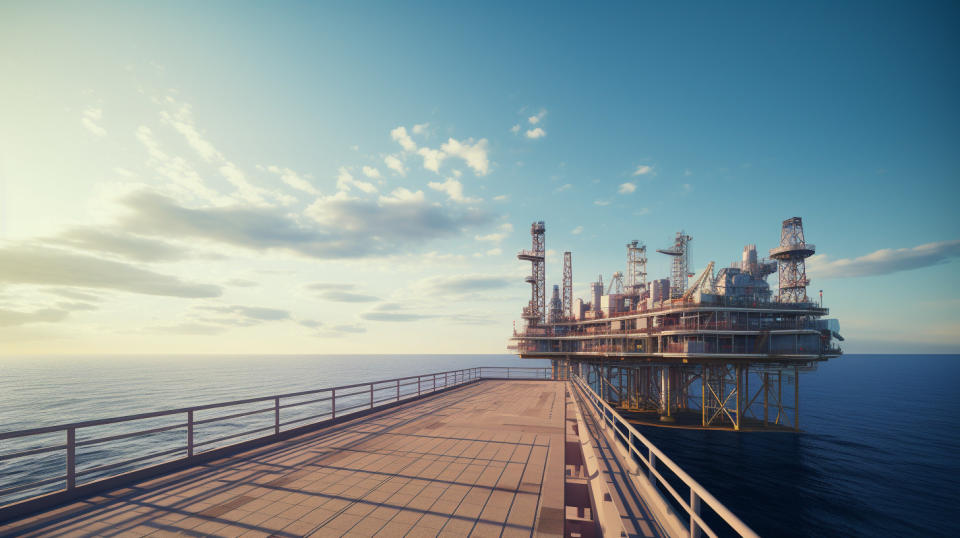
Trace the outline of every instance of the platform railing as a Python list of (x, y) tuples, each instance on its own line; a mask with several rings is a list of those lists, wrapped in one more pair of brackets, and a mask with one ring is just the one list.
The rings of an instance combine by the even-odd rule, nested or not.
[[(644, 466), (648, 478), (652, 485), (662, 487), (688, 515), (688, 528), (690, 537), (700, 536), (700, 530), (712, 538), (718, 536), (701, 517), (701, 505), (705, 504), (733, 530), (744, 537), (758, 538), (757, 534), (703, 487), (638, 431), (594, 391), (582, 377), (574, 375), (571, 380), (595, 411), (604, 426), (611, 428), (629, 451), (632, 457)], [(658, 469), (658, 464), (689, 489), (688, 498), (684, 498)], [(638, 444), (646, 449), (646, 453), (639, 448)]]
[[(343, 418), (482, 379), (552, 379), (552, 368), (514, 367), (476, 367), (470, 368), (231, 401), (35, 428), (17, 431), (0, 432), (0, 509), (15, 502), (58, 491), (69, 492), (88, 483), (172, 461), (186, 461), (205, 452), (237, 445), (245, 442), (275, 438), (292, 429)], [(16, 468), (26, 457), (59, 453), (64, 455), (63, 473), (34, 480), (16, 478)], [(159, 434), (168, 434), (163, 443), (146, 443), (164, 445), (163, 449), (133, 455), (113, 444), (148, 438)], [(94, 447), (99, 453), (97, 465), (84, 467), (80, 464), (78, 448)], [(237, 419), (260, 417), (259, 424), (236, 424)], [(111, 425), (110, 435), (97, 434), (95, 428)], [(212, 438), (202, 438), (201, 433), (226, 433)], [(4, 483), (4, 476), (14, 476), (12, 483)], [(132, 426), (131, 431), (116, 432), (121, 427)], [(31, 472), (27, 475), (48, 475), (45, 471)], [(59, 490), (48, 487), (58, 483), (64, 486)], [(156, 424), (164, 418), (174, 423)], [(183, 435), (177, 442), (169, 435)], [(321, 408), (306, 411), (312, 405)], [(4, 452), (13, 445), (14, 451)]]

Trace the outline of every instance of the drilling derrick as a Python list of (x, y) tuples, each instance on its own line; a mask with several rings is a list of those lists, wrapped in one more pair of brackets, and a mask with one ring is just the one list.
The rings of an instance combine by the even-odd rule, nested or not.
[(572, 255), (570, 251), (565, 251), (564, 256), (562, 290), (562, 315), (567, 319), (571, 319), (573, 315), (572, 312), (572, 304), (573, 300), (572, 293)]
[(671, 256), (673, 260), (670, 281), (670, 298), (678, 298), (682, 297), (686, 287), (689, 276), (689, 261), (690, 255), (689, 250), (692, 237), (681, 231), (676, 234), (674, 245), (670, 248), (666, 249), (657, 249), (657, 252)]
[(634, 240), (627, 244), (627, 257), (626, 288), (628, 293), (635, 294), (639, 294), (646, 290), (646, 278), (647, 274), (646, 269), (647, 260), (646, 253), (646, 246), (638, 241)]
[(531, 262), (531, 275), (524, 280), (532, 285), (531, 298), (529, 305), (523, 308), (522, 316), (530, 326), (542, 325), (545, 321), (546, 308), (545, 301), (545, 225), (542, 220), (531, 224), (532, 249), (528, 250), (522, 250), (518, 255), (518, 259)]
[(802, 221), (801, 217), (794, 217), (783, 221), (779, 246), (770, 250), (770, 257), (778, 262), (779, 284), (778, 302), (785, 303), (808, 303), (809, 299), (806, 294), (806, 286), (810, 284), (805, 272), (805, 259), (813, 255), (815, 251), (815, 246), (805, 242)]

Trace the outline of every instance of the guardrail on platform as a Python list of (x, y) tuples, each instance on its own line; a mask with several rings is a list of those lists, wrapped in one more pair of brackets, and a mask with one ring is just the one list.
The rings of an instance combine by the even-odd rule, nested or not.
[[(646, 469), (648, 479), (655, 487), (659, 485), (686, 511), (689, 517), (689, 532), (691, 537), (699, 536), (699, 530), (714, 538), (718, 536), (700, 516), (701, 500), (732, 529), (744, 537), (759, 538), (757, 534), (703, 487), (638, 431), (598, 395), (581, 376), (573, 376), (572, 380), (599, 416), (605, 425), (611, 427), (635, 459), (643, 464)], [(658, 462), (689, 489), (689, 497), (686, 501), (657, 469)], [(646, 450), (646, 455), (637, 445), (638, 441)]]
[[(52, 493), (70, 492), (92, 482), (169, 463), (184, 462), (212, 450), (238, 446), (243, 443), (280, 438), (281, 433), (358, 414), (482, 379), (552, 379), (552, 368), (516, 367), (476, 367), (471, 368), (232, 401), (6, 432), (0, 432), (0, 449), (20, 445), (14, 452), (0, 453), (0, 472), (0, 490), (0, 509), (17, 502)], [(28, 478), (17, 479), (11, 461), (57, 452), (65, 454), (64, 474), (32, 480)], [(127, 458), (129, 450), (104, 448), (108, 444), (159, 435), (165, 436), (160, 443), (175, 446)], [(225, 421), (236, 421), (256, 416), (269, 418), (259, 424), (239, 424), (254, 427), (209, 438), (202, 438), (203, 425), (210, 429)], [(82, 432), (109, 425), (138, 424), (142, 429), (83, 437)], [(108, 462), (84, 468), (78, 460), (78, 448), (100, 448), (92, 454)], [(206, 416), (211, 410), (222, 411), (232, 408), (228, 414)], [(319, 410), (298, 413), (284, 410), (302, 410), (319, 405)], [(27, 477), (48, 474), (44, 469), (27, 473)], [(3, 484), (3, 476), (14, 476), (12, 483)], [(171, 438), (175, 434), (185, 434), (181, 441)], [(164, 417), (176, 421), (170, 424), (160, 422)], [(59, 483), (65, 486), (58, 490), (48, 487)], [(63, 436), (59, 441), (52, 439), (54, 435)]]

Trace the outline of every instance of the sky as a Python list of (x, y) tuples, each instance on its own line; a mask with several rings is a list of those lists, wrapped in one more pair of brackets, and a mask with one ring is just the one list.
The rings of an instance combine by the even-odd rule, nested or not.
[(956, 210), (960, 195), (960, 7), (950, 2), (660, 3), (369, 2), (3, 2), (0, 16), (0, 354), (305, 353), (502, 353), (529, 295), (528, 266), (515, 252), (530, 245), (530, 222), (546, 221), (547, 286), (560, 282), (562, 251), (573, 251), (574, 297), (586, 297), (589, 282), (625, 269), (626, 243), (637, 238), (649, 246), (649, 277), (667, 277), (669, 259), (652, 251), (668, 246), (679, 229), (690, 235), (693, 270), (738, 260), (744, 244), (756, 244), (761, 255), (777, 244), (782, 220), (799, 215), (817, 254), (806, 263), (813, 297), (818, 291), (840, 325), (847, 353), (960, 353), (960, 222)]

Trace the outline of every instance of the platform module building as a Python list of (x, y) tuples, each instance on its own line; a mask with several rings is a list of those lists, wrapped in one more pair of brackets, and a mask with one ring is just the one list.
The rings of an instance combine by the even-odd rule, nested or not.
[[(681, 230), (669, 247), (656, 251), (671, 258), (670, 276), (647, 281), (646, 247), (636, 240), (627, 244), (627, 284), (623, 283), (624, 272), (616, 271), (605, 289), (602, 275), (590, 285), (590, 297), (572, 300), (572, 309), (562, 308), (557, 298), (549, 314), (533, 315), (542, 300), (544, 265), (545, 224), (533, 224), (533, 251), (522, 251), (518, 258), (534, 264), (530, 281), (535, 292), (523, 315), (525, 322), (515, 330), (510, 347), (523, 358), (551, 358), (555, 368), (567, 368), (592, 377), (610, 401), (640, 416), (656, 412), (655, 422), (675, 423), (678, 416), (691, 423), (690, 413), (698, 415), (697, 426), (739, 429), (756, 426), (799, 428), (799, 372), (814, 368), (818, 362), (842, 355), (838, 320), (826, 319), (830, 310), (808, 298), (804, 260), (815, 252), (815, 246), (806, 242), (800, 216), (783, 221), (779, 243), (769, 251), (769, 258), (759, 258), (756, 244), (746, 245), (736, 262), (716, 270), (712, 261), (695, 274), (689, 248), (694, 238)], [(572, 278), (571, 255), (564, 256), (564, 288)], [(766, 279), (779, 272), (778, 288), (774, 291)]]

